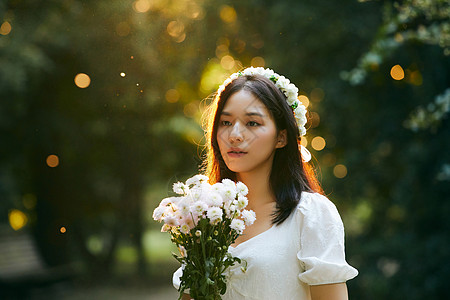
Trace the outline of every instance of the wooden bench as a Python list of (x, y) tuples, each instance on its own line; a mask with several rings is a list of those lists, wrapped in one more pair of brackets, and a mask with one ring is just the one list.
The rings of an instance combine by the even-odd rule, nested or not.
[(0, 299), (26, 299), (31, 290), (51, 285), (57, 282), (68, 279), (73, 275), (72, 269), (66, 266), (54, 267), (50, 267), (44, 263), (36, 246), (33, 238), (30, 234), (23, 230), (17, 231), (12, 230), (9, 226), (0, 226)]

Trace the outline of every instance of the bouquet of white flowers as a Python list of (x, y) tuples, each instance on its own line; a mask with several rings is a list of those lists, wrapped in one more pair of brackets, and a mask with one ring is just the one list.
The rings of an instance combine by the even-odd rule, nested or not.
[(173, 255), (183, 266), (183, 273), (179, 290), (181, 298), (184, 291), (189, 289), (190, 296), (197, 300), (219, 300), (226, 290), (226, 278), (223, 272), (236, 262), (241, 262), (239, 258), (233, 256), (227, 251), (229, 247), (243, 231), (246, 225), (251, 225), (256, 220), (254, 211), (244, 209), (248, 203), (247, 197), (248, 189), (242, 182), (235, 183), (231, 180), (225, 179), (221, 182), (210, 185), (206, 176), (202, 175), (195, 175), (187, 180), (186, 183), (178, 182), (173, 185), (173, 191), (180, 196), (166, 198), (162, 200), (159, 206), (154, 210), (153, 217), (156, 221), (164, 222), (161, 232), (170, 232), (172, 242), (176, 244), (180, 250), (181, 256)]

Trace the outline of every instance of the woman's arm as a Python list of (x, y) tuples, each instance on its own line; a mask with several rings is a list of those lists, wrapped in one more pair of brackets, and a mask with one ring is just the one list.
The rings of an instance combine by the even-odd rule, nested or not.
[(310, 286), (311, 295), (311, 299), (314, 300), (348, 300), (348, 296), (346, 283), (336, 283), (338, 284), (334, 284), (314, 285)]

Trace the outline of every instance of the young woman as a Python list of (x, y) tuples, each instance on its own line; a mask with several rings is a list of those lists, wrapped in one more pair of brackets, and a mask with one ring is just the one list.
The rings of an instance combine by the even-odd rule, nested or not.
[[(219, 89), (210, 110), (207, 132), (207, 159), (205, 163), (206, 173), (212, 183), (228, 178), (245, 183), (249, 189), (247, 208), (256, 212), (256, 222), (246, 228), (229, 250), (232, 255), (243, 259), (242, 264), (231, 267), (228, 273), (227, 291), (222, 299), (286, 299), (339, 300), (348, 299), (346, 281), (356, 276), (359, 272), (345, 262), (344, 245), (344, 228), (336, 207), (324, 196), (311, 168), (307, 162), (309, 153), (300, 144), (300, 139), (306, 132), (306, 109), (297, 99), (298, 89), (285, 78), (268, 69), (258, 68), (248, 68), (232, 75)], [(181, 268), (174, 275), (174, 286), (178, 288)], [(188, 294), (182, 299), (190, 299)]]

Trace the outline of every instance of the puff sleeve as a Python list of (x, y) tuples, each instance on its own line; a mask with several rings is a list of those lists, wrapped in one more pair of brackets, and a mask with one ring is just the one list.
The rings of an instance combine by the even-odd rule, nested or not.
[(344, 229), (342, 221), (338, 212), (334, 204), (324, 196), (317, 194), (308, 194), (308, 197), (303, 197), (297, 211), (300, 215), (300, 250), (297, 255), (302, 271), (298, 276), (301, 281), (310, 285), (331, 284), (344, 282), (357, 276), (358, 271), (347, 263), (345, 259), (344, 244)]

